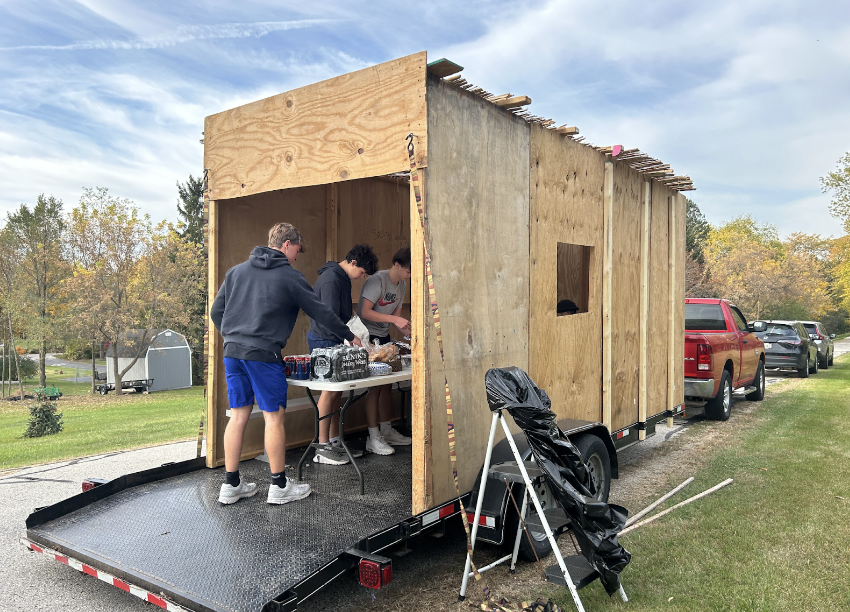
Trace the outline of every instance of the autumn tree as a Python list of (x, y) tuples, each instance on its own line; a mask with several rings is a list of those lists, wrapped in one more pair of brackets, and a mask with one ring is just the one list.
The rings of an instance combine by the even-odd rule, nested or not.
[(46, 197), (41, 194), (32, 210), (24, 203), (14, 212), (8, 214), (6, 230), (10, 235), (13, 248), (17, 251), (19, 262), (17, 287), (18, 291), (18, 306), (25, 315), (25, 329), (28, 339), (38, 341), (39, 351), (39, 383), (42, 387), (46, 385), (45, 359), (49, 340), (54, 339), (62, 329), (61, 318), (63, 303), (60, 287), (69, 270), (62, 253), (64, 222), (61, 201), (51, 196)]
[[(85, 189), (79, 206), (71, 212), (69, 239), (75, 272), (67, 285), (69, 293), (74, 296), (74, 312), (83, 319), (77, 323), (87, 330), (97, 330), (111, 346), (116, 390), (120, 390), (123, 377), (147, 349), (155, 336), (154, 329), (166, 327), (180, 328), (189, 323), (188, 298), (196, 289), (200, 275), (196, 257), (187, 255), (190, 248), (171, 227), (163, 223), (153, 227), (148, 216), (142, 216), (130, 200), (112, 197), (105, 188)], [(123, 332), (141, 327), (143, 334), (132, 345), (134, 357), (122, 370), (117, 367)]]
[(9, 396), (12, 392), (13, 367), (14, 365), (21, 399), (25, 398), (21, 372), (20, 357), (16, 349), (15, 332), (16, 324), (20, 324), (19, 320), (21, 311), (18, 306), (21, 297), (17, 289), (17, 282), (20, 266), (20, 255), (16, 247), (14, 237), (7, 227), (3, 227), (0, 231), (0, 338), (3, 338), (3, 363), (5, 372), (0, 372), (0, 378), (3, 382), (3, 392), (5, 396), (5, 381), (9, 380)]
[(836, 170), (819, 179), (824, 193), (832, 193), (832, 199), (830, 203), (830, 211), (832, 215), (839, 219), (843, 220), (845, 232), (850, 233), (850, 151), (841, 158), (838, 161)]
[(807, 241), (800, 234), (781, 242), (775, 226), (759, 223), (750, 216), (741, 216), (710, 231), (705, 252), (706, 264), (712, 277), (716, 280), (722, 296), (733, 301), (751, 318), (800, 319), (818, 319), (830, 309), (828, 286), (821, 266), (814, 253), (800, 246)]
[(710, 225), (696, 203), (690, 199), (686, 199), (686, 248), (685, 271), (685, 297), (714, 297), (718, 291), (716, 285), (712, 280), (708, 269), (705, 264), (704, 249), (711, 229)]

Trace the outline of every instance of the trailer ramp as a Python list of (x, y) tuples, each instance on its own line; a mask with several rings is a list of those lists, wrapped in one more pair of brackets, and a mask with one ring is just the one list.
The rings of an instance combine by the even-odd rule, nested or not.
[[(393, 527), (411, 516), (411, 447), (397, 447), (394, 456), (366, 455), (357, 462), (366, 476), (366, 495), (360, 496), (357, 476), (351, 465), (333, 466), (312, 463), (304, 470), (305, 480), (313, 486), (313, 493), (304, 500), (280, 506), (267, 505), (265, 498), (269, 479), (268, 464), (249, 460), (240, 465), (241, 477), (259, 483), (258, 495), (231, 505), (220, 505), (217, 500), (224, 469), (201, 469), (126, 488), (90, 504), (28, 529), (27, 538), (168, 598), (188, 609), (210, 611), (259, 611), (267, 603), (291, 588), (302, 601), (322, 583), (321, 572), (347, 550), (371, 535)], [(287, 466), (294, 466), (300, 456), (298, 450), (287, 453)]]

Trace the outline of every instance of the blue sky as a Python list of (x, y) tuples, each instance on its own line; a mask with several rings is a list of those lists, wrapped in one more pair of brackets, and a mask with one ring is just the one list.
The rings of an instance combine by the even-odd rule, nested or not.
[(489, 91), (531, 95), (531, 112), (579, 127), (591, 143), (639, 147), (692, 177), (699, 190), (690, 194), (713, 224), (747, 213), (778, 226), (782, 235), (797, 231), (838, 236), (841, 225), (830, 216), (818, 182), (850, 147), (850, 7), (847, 1), (719, 0), (699, 3), (666, 1), (601, 3), (564, 0), (513, 2), (348, 3), (212, 2), (168, 2), (0, 0), (0, 214), (34, 201), (40, 192), (60, 197), (68, 210), (77, 204), (83, 187), (107, 186), (114, 195), (129, 198), (155, 219), (176, 220), (176, 183), (202, 171), (201, 132), (205, 115), (427, 48), (431, 60), (446, 56), (465, 67), (464, 77)]

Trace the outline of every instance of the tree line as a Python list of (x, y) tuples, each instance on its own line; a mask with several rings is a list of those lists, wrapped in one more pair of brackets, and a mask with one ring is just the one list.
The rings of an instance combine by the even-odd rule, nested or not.
[(721, 297), (733, 301), (749, 319), (821, 320), (832, 334), (850, 331), (850, 152), (839, 160), (837, 170), (819, 179), (823, 192), (831, 194), (830, 213), (843, 223), (844, 234), (836, 238), (795, 232), (781, 239), (775, 225), (758, 220), (750, 215), (743, 215), (716, 226), (709, 224), (695, 202), (687, 199), (687, 234), (686, 297)]
[[(206, 264), (203, 252), (203, 182), (191, 176), (185, 184), (178, 183), (178, 225), (162, 221), (155, 223), (128, 199), (114, 196), (105, 187), (85, 188), (78, 205), (66, 213), (62, 201), (51, 196), (40, 195), (33, 206), (24, 204), (9, 214), (0, 229), (0, 370), (1, 395), (12, 394), (12, 380), (18, 380), (18, 392), (23, 396), (22, 346), (37, 349), (39, 385), (46, 386), (45, 355), (51, 350), (91, 352), (92, 371), (105, 346), (113, 346), (112, 357), (116, 388), (120, 390), (122, 378), (153, 342), (152, 329), (172, 328), (186, 336), (194, 355), (193, 373), (202, 378), (203, 328), (206, 293)], [(147, 331), (125, 348), (136, 357), (123, 368), (118, 368), (118, 354), (126, 332), (135, 328)]]

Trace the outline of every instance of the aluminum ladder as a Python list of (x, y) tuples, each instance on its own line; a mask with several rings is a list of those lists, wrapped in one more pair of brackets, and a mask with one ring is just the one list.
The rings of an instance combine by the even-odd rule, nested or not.
[[(547, 581), (568, 587), (578, 612), (586, 612), (577, 591), (598, 578), (598, 574), (581, 554), (564, 559), (556, 542), (554, 530), (559, 532), (568, 526), (569, 520), (561, 507), (543, 510), (533, 483), (545, 481), (545, 475), (534, 461), (523, 461), (501, 410), (494, 411), (488, 441), (471, 532), (471, 545), (474, 549), (486, 487), (489, 480), (524, 483), (525, 487), (520, 515), (524, 520), (519, 521), (512, 553), (478, 570), (481, 574), (507, 561), (511, 561), (510, 573), (514, 572), (523, 533), (523, 521), (529, 526), (539, 528), (547, 536), (558, 563), (545, 569)], [(492, 452), (498, 423), (502, 426), (515, 460), (491, 466)], [(460, 602), (465, 599), (469, 578), (474, 575), (471, 571), (471, 557), (468, 552), (459, 597)], [(526, 521), (529, 497), (538, 515)], [(629, 602), (621, 583), (619, 593), (624, 602)]]

